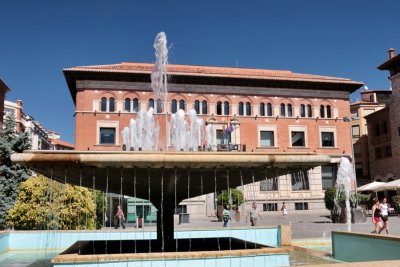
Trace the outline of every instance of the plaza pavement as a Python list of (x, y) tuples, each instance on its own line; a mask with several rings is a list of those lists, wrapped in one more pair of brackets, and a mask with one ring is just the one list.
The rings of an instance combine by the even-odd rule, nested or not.
[[(262, 220), (258, 219), (258, 226), (277, 225), (281, 224), (286, 225), (291, 225), (292, 233), (292, 239), (308, 239), (306, 238), (321, 239), (330, 238), (331, 234), (331, 231), (347, 231), (347, 225), (342, 223), (331, 223), (329, 217), (329, 213), (311, 213), (293, 214), (289, 214), (286, 219), (279, 213), (264, 215)], [(216, 217), (200, 218), (195, 218), (191, 217), (189, 223), (179, 224), (176, 216), (175, 221), (176, 221), (175, 228), (176, 230), (185, 229), (213, 229), (222, 228), (223, 222), (218, 222)], [(351, 232), (370, 233), (375, 229), (369, 214), (365, 223), (357, 223), (351, 225)], [(390, 235), (400, 236), (400, 216), (389, 216), (390, 229)], [(250, 222), (245, 223), (245, 218), (243, 215), (240, 222), (230, 221), (230, 226), (235, 227), (250, 226)], [(155, 224), (151, 226), (145, 226), (145, 230), (156, 230)], [(128, 227), (126, 229), (142, 231), (144, 229), (132, 227)], [(381, 235), (386, 235), (386, 232), (382, 232)]]

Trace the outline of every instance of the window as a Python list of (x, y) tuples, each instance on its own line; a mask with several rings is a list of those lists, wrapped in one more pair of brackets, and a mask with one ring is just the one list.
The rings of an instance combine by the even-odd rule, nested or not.
[(281, 103), (283, 104), (280, 104), (280, 116), (285, 117), (286, 116), (285, 111), (285, 104)]
[(301, 104), (300, 107), (300, 117), (305, 117), (306, 115), (305, 105), (303, 104)]
[(197, 114), (200, 114), (200, 101), (199, 100), (195, 100), (194, 104), (194, 108)]
[(202, 114), (208, 114), (207, 102), (208, 101), (204, 100), (202, 102)]
[(309, 190), (309, 181), (308, 174), (307, 172), (299, 171), (299, 172), (291, 174), (291, 178), (292, 190), (294, 191), (305, 190)]
[(291, 134), (292, 142), (292, 146), (295, 147), (304, 147), (305, 145), (305, 134), (304, 132), (296, 131), (292, 131)]
[(260, 146), (263, 147), (274, 147), (274, 131), (260, 131)]
[(244, 115), (244, 111), (243, 102), (239, 102), (239, 115), (243, 116)]
[(106, 112), (107, 110), (107, 99), (106, 97), (102, 97), (101, 100), (101, 110), (102, 112)]
[(260, 191), (278, 191), (278, 182), (277, 177), (272, 177), (274, 178), (269, 178), (260, 181)]
[(264, 103), (260, 103), (260, 116), (265, 116), (265, 104)]
[(387, 121), (384, 121), (383, 124), (383, 134), (387, 134), (388, 132), (388, 126)]
[(320, 105), (320, 116), (321, 118), (325, 118), (325, 109), (323, 105)]
[(230, 102), (226, 101), (224, 103), (224, 115), (229, 115), (230, 113), (229, 107), (229, 103)]
[(353, 151), (355, 156), (360, 157), (362, 155), (362, 151), (361, 144), (354, 144), (353, 147)]
[(273, 112), (272, 114), (272, 104), (271, 103), (267, 103), (267, 116), (272, 116)]
[(311, 105), (307, 105), (307, 117), (312, 117), (312, 109)]
[(128, 98), (126, 98), (125, 101), (125, 111), (130, 112), (131, 100)]
[(390, 145), (389, 145), (385, 147), (385, 156), (387, 157), (391, 157), (392, 155), (392, 150)]
[(115, 144), (115, 135), (116, 129), (114, 128), (100, 128), (100, 144)]
[(321, 167), (322, 185), (322, 189), (325, 190), (331, 187), (334, 187), (336, 182), (336, 179), (337, 169), (336, 165), (326, 165)]
[[(222, 130), (217, 130), (216, 133), (217, 145), (226, 144), (227, 144), (229, 140), (229, 143), (231, 143), (231, 135), (229, 134), (224, 134), (226, 133)], [(227, 139), (228, 137), (228, 141)]]
[(185, 111), (185, 102), (182, 98), (179, 102), (179, 109), (181, 109)]
[(375, 158), (377, 159), (381, 159), (382, 157), (382, 151), (380, 147), (376, 147), (375, 150)]
[(172, 113), (176, 113), (177, 111), (177, 100), (175, 99), (173, 99), (171, 105), (172, 105), (171, 110)]
[(351, 113), (351, 117), (354, 119), (358, 119), (359, 118), (358, 111), (359, 110), (352, 110)]
[(187, 213), (187, 205), (178, 205), (175, 210), (175, 214)]
[(153, 108), (154, 110), (154, 101), (151, 97), (149, 100), (149, 108)]
[(357, 138), (360, 137), (360, 128), (357, 124), (356, 126), (352, 126), (352, 136), (353, 138)]
[(246, 102), (246, 114), (247, 116), (251, 116), (251, 112), (252, 114), (251, 109), (251, 103), (250, 102)]
[(295, 203), (295, 210), (308, 210), (308, 203), (306, 202), (303, 202), (299, 203)]
[(332, 106), (328, 105), (326, 107), (326, 112), (327, 118), (331, 118), (331, 107)]
[(222, 103), (223, 102), (219, 101), (217, 103), (217, 115), (222, 115)]
[(334, 133), (332, 132), (321, 132), (321, 141), (322, 147), (334, 147)]
[(133, 112), (138, 112), (138, 100), (139, 99), (135, 98), (133, 100)]
[(292, 117), (292, 106), (293, 105), (289, 104), (287, 106), (287, 113), (288, 117)]
[(157, 99), (157, 113), (162, 113), (162, 103), (161, 99)]
[(276, 203), (264, 203), (263, 206), (263, 211), (277, 211), (278, 209), (278, 204)]
[(112, 97), (110, 97), (109, 102), (109, 110), (110, 112), (114, 112), (115, 110), (115, 99)]

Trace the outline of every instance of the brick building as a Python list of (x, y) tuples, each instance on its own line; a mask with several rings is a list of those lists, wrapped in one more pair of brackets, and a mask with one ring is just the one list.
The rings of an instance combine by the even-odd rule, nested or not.
[[(4, 114), (4, 105), (5, 97), (6, 93), (10, 91), (9, 87), (8, 87), (2, 79), (0, 79), (0, 111), (2, 115)], [(3, 116), (1, 116), (0, 117), (0, 129), (2, 129), (3, 125)]]
[(360, 100), (351, 104), (351, 120), (352, 132), (353, 148), (355, 160), (355, 167), (357, 179), (357, 184), (362, 185), (371, 182), (370, 168), (369, 155), (367, 122), (364, 116), (367, 116), (386, 107), (387, 103), (389, 102), (392, 91), (388, 90), (367, 90), (367, 89), (360, 92), (361, 97)]
[[(245, 197), (248, 202), (256, 201), (260, 210), (277, 210), (283, 201), (287, 202), (291, 211), (304, 209), (317, 210), (324, 209), (324, 189), (333, 185), (336, 175), (335, 171), (336, 163), (341, 156), (351, 156), (350, 124), (342, 119), (350, 116), (349, 94), (361, 87), (362, 83), (342, 78), (294, 73), (290, 71), (216, 67), (177, 65), (168, 65), (168, 90), (167, 109), (168, 117), (180, 108), (186, 110), (195, 109), (201, 119), (213, 125), (214, 145), (223, 143), (224, 136), (223, 131), (229, 119), (235, 128), (230, 137), (230, 142), (241, 150), (257, 152), (278, 153), (291, 152), (326, 154), (332, 156), (332, 165), (317, 167), (302, 175), (301, 179), (295, 175), (289, 177), (285, 176), (271, 177), (262, 182), (245, 186)], [(155, 108), (156, 117), (159, 122), (161, 137), (165, 141), (165, 107), (155, 98), (150, 85), (150, 74), (154, 64), (136, 63), (119, 63), (121, 64), (74, 67), (63, 70), (75, 107), (75, 150), (122, 150), (122, 141), (121, 130), (128, 125), (131, 118), (135, 118), (139, 109), (147, 110), (150, 106)], [(209, 195), (183, 201), (182, 206), (189, 213), (214, 215), (214, 196)]]
[(371, 169), (371, 175), (374, 180), (379, 180), (385, 182), (400, 179), (400, 169), (399, 165), (400, 159), (400, 55), (395, 55), (394, 49), (389, 49), (389, 59), (378, 67), (379, 70), (388, 70), (390, 75), (389, 78), (391, 82), (392, 92), (390, 100), (388, 102), (387, 107), (366, 117), (368, 125), (369, 139), (369, 146)]

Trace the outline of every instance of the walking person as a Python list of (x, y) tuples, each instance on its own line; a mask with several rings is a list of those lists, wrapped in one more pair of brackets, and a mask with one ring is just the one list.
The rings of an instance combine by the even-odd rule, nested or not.
[(252, 226), (256, 226), (257, 224), (257, 220), (259, 216), (262, 219), (261, 215), (258, 213), (257, 208), (256, 202), (253, 202), (252, 207), (250, 210), (249, 214), (251, 225)]
[(373, 201), (374, 205), (372, 207), (372, 222), (373, 222), (375, 226), (375, 230), (370, 233), (379, 234), (382, 226), (381, 225), (381, 213), (379, 200), (376, 198), (374, 198)]
[(117, 211), (117, 212), (115, 216), (118, 220), (117, 226), (115, 226), (115, 229), (118, 229), (121, 225), (125, 230), (125, 226), (123, 222), (125, 219), (125, 217), (123, 211), (119, 205)]
[(284, 201), (281, 208), (281, 209), (283, 217), (286, 218), (287, 218), (287, 213), (288, 215), (287, 209)]
[(228, 227), (228, 223), (230, 219), (230, 212), (227, 207), (227, 205), (224, 205), (223, 216), (223, 223), (224, 221), (223, 227)]
[(380, 208), (382, 217), (383, 225), (380, 230), (379, 233), (383, 231), (385, 229), (387, 234), (389, 234), (389, 226), (388, 209), (387, 199), (385, 196), (382, 201), (382, 203), (380, 203)]

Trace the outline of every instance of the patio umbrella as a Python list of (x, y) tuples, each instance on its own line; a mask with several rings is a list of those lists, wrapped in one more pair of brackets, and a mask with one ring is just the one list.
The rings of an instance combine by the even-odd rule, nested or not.
[(385, 184), (380, 186), (379, 189), (382, 190), (399, 189), (400, 189), (400, 179), (396, 180), (386, 183)]
[(379, 182), (375, 181), (374, 182), (367, 184), (357, 188), (357, 191), (374, 191), (374, 192), (386, 190), (381, 187), (387, 184), (383, 182)]

